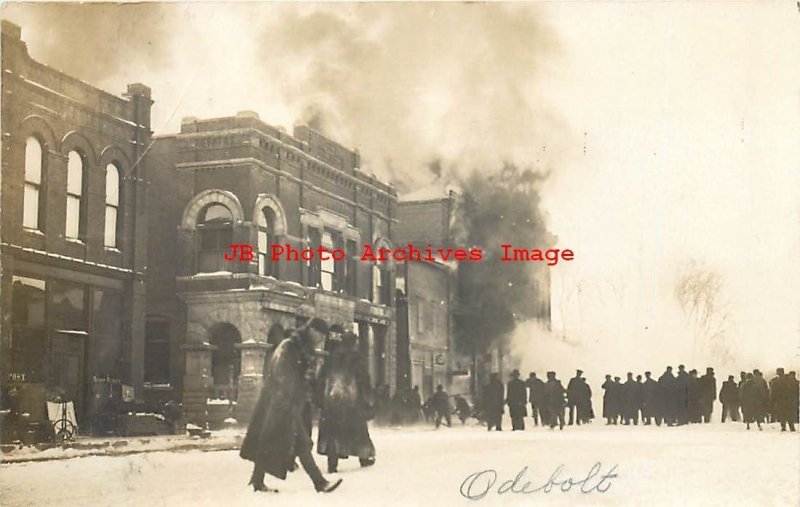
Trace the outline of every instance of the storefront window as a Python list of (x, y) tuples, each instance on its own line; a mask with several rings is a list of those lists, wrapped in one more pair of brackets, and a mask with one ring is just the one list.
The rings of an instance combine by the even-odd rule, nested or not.
[(40, 382), (44, 381), (46, 358), (47, 335), (45, 325), (46, 284), (44, 280), (15, 276), (12, 279), (12, 330), (10, 368), (9, 374), (22, 374), (26, 382)]
[(114, 378), (120, 378), (127, 355), (123, 346), (124, 341), (121, 330), (122, 310), (122, 298), (120, 292), (103, 289), (95, 289), (93, 303), (93, 330), (95, 375), (100, 376), (108, 375)]
[(68, 282), (58, 281), (52, 281), (51, 312), (51, 320), (53, 329), (58, 330), (68, 330), (87, 331), (86, 312), (86, 293), (85, 286)]
[(170, 348), (169, 345), (169, 320), (155, 318), (147, 320), (145, 336), (145, 381), (155, 383), (169, 383)]

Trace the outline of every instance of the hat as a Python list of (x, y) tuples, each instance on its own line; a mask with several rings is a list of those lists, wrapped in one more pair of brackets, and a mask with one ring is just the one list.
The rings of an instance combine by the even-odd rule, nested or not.
[(511, 371), (510, 376), (514, 378), (518, 378), (520, 375), (520, 373), (518, 369), (515, 369)]
[(307, 324), (308, 328), (312, 329), (323, 334), (327, 334), (329, 332), (329, 328), (327, 324), (323, 319), (319, 318), (314, 318)]

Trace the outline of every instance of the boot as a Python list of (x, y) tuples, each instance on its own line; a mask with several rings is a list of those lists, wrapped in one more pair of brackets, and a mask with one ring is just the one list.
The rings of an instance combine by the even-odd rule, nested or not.
[(317, 492), (329, 493), (333, 491), (341, 485), (343, 479), (338, 479), (332, 482), (327, 480), (323, 479), (323, 481), (314, 486)]

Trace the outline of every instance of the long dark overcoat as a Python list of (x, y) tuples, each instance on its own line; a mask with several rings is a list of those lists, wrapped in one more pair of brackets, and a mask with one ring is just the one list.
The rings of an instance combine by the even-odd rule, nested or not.
[(507, 403), (509, 407), (509, 413), (512, 418), (527, 416), (526, 403), (527, 405), (527, 392), (525, 382), (519, 379), (512, 379), (507, 384)]
[(373, 402), (373, 394), (371, 389), (369, 375), (357, 350), (341, 345), (327, 358), (322, 371), (321, 385), (324, 390), (321, 397), (322, 403), (317, 450), (318, 454), (327, 455), (335, 450), (339, 457), (357, 456), (361, 458), (370, 458), (375, 456), (375, 449), (369, 435), (367, 421), (367, 411)]
[(295, 457), (302, 452), (311, 450), (312, 443), (303, 413), (309, 394), (309, 387), (305, 376), (306, 364), (301, 355), (299, 345), (288, 337), (278, 345), (267, 366), (263, 385), (258, 399), (240, 451), (240, 456), (261, 466), (265, 472), (279, 479), (285, 479), (287, 473), (293, 466)]

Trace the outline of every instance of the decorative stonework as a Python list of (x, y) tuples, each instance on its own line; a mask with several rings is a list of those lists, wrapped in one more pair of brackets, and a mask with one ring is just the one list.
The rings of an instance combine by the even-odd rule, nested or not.
[(209, 204), (216, 203), (222, 204), (230, 210), (235, 222), (242, 222), (244, 219), (243, 209), (239, 200), (236, 195), (229, 191), (216, 189), (210, 189), (199, 193), (189, 202), (184, 210), (181, 222), (181, 228), (189, 230), (195, 230), (197, 223), (197, 219), (199, 212)]
[(266, 226), (264, 214), (262, 212), (263, 208), (268, 207), (275, 213), (274, 234), (278, 235), (282, 235), (286, 234), (287, 227), (286, 222), (286, 214), (280, 201), (274, 194), (259, 194), (253, 209), (252, 220), (257, 226), (264, 227)]

